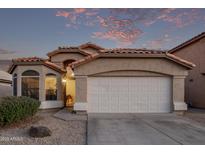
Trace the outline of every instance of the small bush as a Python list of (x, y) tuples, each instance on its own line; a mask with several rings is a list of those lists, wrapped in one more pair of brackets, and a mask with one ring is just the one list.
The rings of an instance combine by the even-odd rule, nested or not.
[(27, 97), (22, 96), (18, 97), (12, 96), (8, 96), (10, 97), (5, 97), (1, 98), (0, 103), (0, 125), (5, 125), (13, 123), (28, 117), (31, 116), (33, 116), (37, 111), (40, 105), (40, 101)]

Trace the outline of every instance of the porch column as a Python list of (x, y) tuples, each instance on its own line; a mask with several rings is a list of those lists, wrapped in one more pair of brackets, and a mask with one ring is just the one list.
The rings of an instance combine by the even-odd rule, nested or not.
[(62, 101), (63, 99), (62, 100), (63, 89), (63, 85), (61, 76), (57, 76), (57, 100), (58, 100)]
[(87, 76), (75, 76), (76, 89), (76, 93), (75, 97), (76, 95), (74, 106), (74, 110), (79, 111), (87, 111)]
[[(17, 75), (17, 96), (21, 96), (22, 91), (21, 88), (22, 90), (21, 85), (22, 87), (21, 79), (21, 75), (22, 73), (18, 71), (18, 67), (17, 69), (17, 73), (16, 71)], [(12, 86), (12, 88), (13, 88), (13, 87)], [(13, 94), (12, 93), (12, 95), (13, 95)]]
[(45, 101), (45, 73), (44, 72), (40, 74), (39, 83), (39, 99), (41, 102)]
[(185, 76), (174, 76), (173, 79), (173, 97), (174, 111), (183, 111), (187, 110), (187, 105), (184, 101), (185, 94), (184, 90), (185, 86)]

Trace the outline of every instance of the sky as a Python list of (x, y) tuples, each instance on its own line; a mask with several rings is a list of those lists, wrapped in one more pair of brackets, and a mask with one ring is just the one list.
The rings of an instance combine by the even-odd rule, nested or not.
[(92, 42), (106, 48), (142, 48), (168, 50), (205, 31), (205, 9), (176, 9), (172, 8), (150, 9), (142, 9), (144, 8), (136, 9), (128, 9), (124, 8), (118, 9), (101, 9), (93, 8), (94, 9), (79, 8), (59, 9), (0, 9), (0, 59), (10, 59), (20, 57), (36, 56), (45, 58), (47, 53), (56, 49), (60, 46), (76, 46), (88, 42)]

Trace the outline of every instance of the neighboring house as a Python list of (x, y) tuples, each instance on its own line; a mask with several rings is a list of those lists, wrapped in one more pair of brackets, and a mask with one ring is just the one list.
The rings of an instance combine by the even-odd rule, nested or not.
[[(6, 71), (10, 68), (9, 67), (12, 63), (12, 61), (10, 60), (6, 60), (0, 59), (0, 70), (5, 71)], [(1, 56), (1, 53), (0, 55)], [(3, 57), (1, 57), (1, 58), (2, 58)]]
[(190, 61), (197, 65), (196, 66), (195, 68), (189, 71), (189, 75), (186, 79), (185, 86), (186, 84), (185, 93), (185, 99), (187, 103), (194, 107), (201, 108), (205, 108), (205, 32), (195, 37), (170, 50), (169, 53), (173, 54), (180, 57)]
[(49, 58), (45, 59), (35, 57), (31, 58), (21, 58), (14, 60), (9, 72), (18, 80), (13, 80), (14, 90), (17, 92), (13, 94), (20, 96), (22, 95), (31, 97), (41, 100), (41, 108), (51, 108), (69, 106), (74, 106), (74, 110), (78, 111), (97, 112), (123, 113), (146, 112), (169, 112), (188, 109), (184, 100), (184, 82), (185, 78), (188, 74), (188, 70), (193, 68), (194, 64), (177, 57), (171, 54), (161, 51), (142, 49), (129, 49), (127, 48), (105, 49), (97, 45), (91, 43), (87, 43), (82, 45), (74, 47), (61, 47), (47, 54)]
[(11, 85), (12, 81), (12, 75), (7, 73), (7, 72), (0, 70), (0, 97), (9, 96), (13, 95), (12, 94), (12, 89)]

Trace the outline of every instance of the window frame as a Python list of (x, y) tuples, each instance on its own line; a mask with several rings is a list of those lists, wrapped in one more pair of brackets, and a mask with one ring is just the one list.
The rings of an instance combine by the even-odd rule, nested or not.
[[(27, 70), (25, 71), (21, 74), (21, 96), (26, 96), (24, 95), (23, 94), (23, 89), (24, 91), (23, 86), (23, 78), (38, 78), (38, 87), (37, 90), (38, 88), (38, 93), (36, 98), (32, 97), (30, 97), (38, 100), (40, 99), (40, 75), (38, 71), (34, 70)], [(28, 71), (32, 71), (36, 73), (36, 75), (22, 75), (26, 72)], [(26, 90), (30, 89), (34, 89), (32, 88), (27, 88)], [(27, 96), (25, 97), (29, 97), (31, 96)]]
[[(45, 75), (45, 100), (48, 101), (57, 101), (58, 97), (58, 93), (57, 86), (58, 84), (57, 75), (53, 73), (49, 73)], [(46, 89), (46, 81), (47, 77), (54, 77), (56, 81), (56, 83), (55, 88), (56, 86), (55, 91), (56, 95), (48, 95), (47, 90), (48, 90), (50, 89)], [(52, 90), (54, 90), (53, 88)]]

